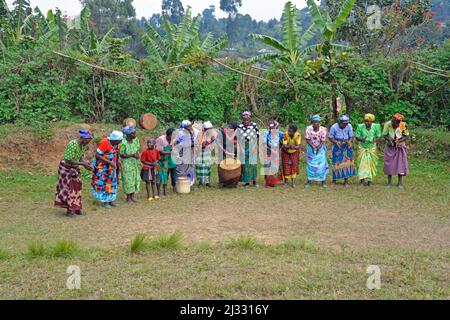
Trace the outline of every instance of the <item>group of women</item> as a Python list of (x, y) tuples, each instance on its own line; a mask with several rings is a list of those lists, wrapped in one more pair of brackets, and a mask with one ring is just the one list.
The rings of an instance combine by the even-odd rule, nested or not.
[[(211, 122), (202, 123), (201, 128), (195, 128), (189, 120), (182, 121), (179, 129), (168, 129), (164, 135), (147, 141), (147, 147), (142, 153), (135, 127), (126, 127), (121, 131), (114, 131), (107, 137), (101, 140), (97, 147), (93, 164), (83, 159), (88, 145), (94, 136), (91, 130), (80, 130), (78, 139), (68, 142), (63, 158), (59, 164), (55, 206), (67, 209), (67, 216), (83, 215), (81, 193), (82, 187), (80, 166), (92, 172), (91, 190), (94, 198), (103, 203), (105, 208), (114, 208), (117, 197), (120, 177), (129, 204), (136, 201), (135, 195), (140, 191), (141, 179), (147, 183), (147, 196), (149, 200), (159, 200), (161, 184), (163, 188), (163, 195), (167, 195), (167, 186), (170, 180), (175, 192), (177, 178), (184, 177), (189, 178), (192, 186), (196, 179), (199, 186), (211, 186), (211, 172), (214, 150), (220, 151), (222, 158), (239, 158), (242, 164), (241, 171), (241, 180), (245, 188), (252, 186), (257, 187), (258, 159), (262, 159), (262, 168), (267, 188), (273, 188), (281, 181), (294, 187), (298, 176), (302, 137), (296, 125), (291, 124), (286, 132), (280, 131), (278, 121), (271, 120), (267, 129), (261, 134), (249, 111), (244, 111), (242, 115), (242, 124), (231, 122), (219, 131), (213, 128)], [(319, 182), (323, 188), (327, 188), (326, 180), (330, 170), (328, 160), (326, 142), (328, 138), (332, 145), (331, 167), (333, 186), (342, 179), (344, 186), (348, 186), (349, 179), (357, 175), (361, 186), (366, 184), (370, 186), (378, 172), (377, 144), (384, 138), (386, 144), (384, 152), (384, 171), (388, 178), (388, 187), (391, 187), (392, 175), (398, 175), (398, 187), (403, 189), (403, 177), (408, 174), (407, 150), (405, 143), (409, 135), (404, 118), (401, 114), (397, 114), (381, 128), (380, 124), (375, 123), (375, 115), (365, 114), (363, 123), (358, 125), (355, 132), (347, 115), (343, 115), (329, 130), (321, 124), (321, 118), (318, 114), (311, 117), (311, 123), (306, 129), (305, 135), (306, 145), (306, 167), (307, 179), (305, 187), (310, 188), (313, 182)], [(356, 141), (358, 145), (355, 159), (354, 145)], [(155, 196), (155, 184), (158, 191)], [(149, 189), (152, 185), (152, 196)], [(226, 184), (225, 180), (219, 183)]]

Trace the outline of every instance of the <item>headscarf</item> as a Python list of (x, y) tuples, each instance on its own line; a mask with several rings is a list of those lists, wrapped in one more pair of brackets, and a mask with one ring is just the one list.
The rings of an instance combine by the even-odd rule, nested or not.
[(269, 122), (269, 128), (272, 129), (277, 129), (279, 127), (279, 123), (275, 120), (273, 120)]
[(205, 122), (203, 124), (203, 129), (209, 129), (213, 128), (213, 126), (211, 122), (209, 121)]
[(365, 114), (364, 119), (365, 121), (369, 121), (374, 122), (376, 118), (374, 117), (376, 116), (370, 113), (366, 113), (368, 114)]
[(93, 131), (91, 130), (84, 129), (80, 129), (79, 132), (79, 137), (82, 139), (92, 139), (93, 137)]
[(180, 126), (180, 128), (184, 128), (185, 129), (191, 126), (192, 124), (189, 120), (186, 120), (182, 121), (182, 122)]
[(403, 121), (404, 120), (404, 116), (402, 114), (398, 113), (396, 114), (391, 118), (394, 119), (395, 119), (399, 121)]
[(123, 139), (123, 133), (119, 131), (112, 131), (112, 132), (108, 138), (108, 140), (113, 141), (122, 141)]
[(130, 135), (136, 132), (136, 128), (133, 126), (127, 126), (123, 128), (122, 132), (126, 135)]
[(252, 115), (250, 111), (245, 111), (241, 113), (242, 117), (246, 118), (250, 118)]
[(344, 114), (340, 116), (340, 122), (346, 124), (344, 123), (349, 123), (349, 116), (345, 114)]
[(311, 117), (311, 121), (321, 121), (321, 119), (320, 115), (316, 115), (318, 114), (314, 115)]

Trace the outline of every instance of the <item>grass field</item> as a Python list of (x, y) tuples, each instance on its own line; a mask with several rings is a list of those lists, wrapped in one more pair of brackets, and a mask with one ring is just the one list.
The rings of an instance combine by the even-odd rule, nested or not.
[[(214, 299), (218, 298), (267, 299), (395, 299), (448, 299), (450, 295), (450, 228), (449, 219), (450, 171), (447, 163), (411, 159), (411, 176), (407, 178), (405, 190), (384, 188), (385, 179), (381, 174), (372, 188), (352, 186), (347, 189), (340, 187), (333, 189), (279, 187), (275, 190), (260, 189), (198, 189), (188, 195), (172, 195), (156, 203), (145, 202), (142, 192), (139, 204), (128, 206), (120, 199), (121, 207), (108, 211), (94, 203), (89, 191), (89, 180), (84, 181), (84, 203), (87, 215), (71, 219), (64, 216), (64, 211), (52, 206), (57, 175), (46, 175), (31, 171), (1, 171), (2, 191), (0, 198), (0, 299), (75, 299), (79, 298), (94, 299), (134, 298), (153, 299)], [(75, 264), (81, 268), (81, 290), (66, 289), (67, 267)], [(368, 290), (366, 286), (368, 265), (378, 265), (381, 271), (381, 290)]]

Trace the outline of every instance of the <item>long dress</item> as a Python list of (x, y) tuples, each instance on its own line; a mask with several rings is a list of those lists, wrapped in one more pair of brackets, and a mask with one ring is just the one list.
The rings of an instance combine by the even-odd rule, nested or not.
[[(118, 167), (115, 168), (95, 158), (93, 164), (94, 168), (94, 172), (92, 180), (92, 185), (91, 192), (96, 200), (106, 203), (115, 201), (117, 197), (118, 179)], [(113, 146), (107, 138), (105, 138), (98, 144), (97, 153), (102, 156), (117, 164), (119, 159), (120, 145)]]
[[(316, 181), (321, 182), (325, 181), (329, 171), (326, 149), (325, 143), (327, 134), (327, 129), (321, 126), (317, 132), (315, 132), (312, 126), (309, 126), (306, 131), (306, 139), (311, 141), (309, 142), (314, 146), (314, 150), (308, 142), (306, 152), (306, 158), (307, 166), (306, 168), (308, 181)], [(321, 144), (323, 145), (321, 147), (316, 154), (316, 148)]]
[(56, 192), (54, 205), (60, 208), (64, 208), (70, 211), (82, 211), (82, 185), (81, 172), (80, 168), (70, 166), (66, 161), (81, 161), (87, 149), (87, 146), (80, 146), (77, 140), (72, 140), (67, 144), (63, 158), (60, 162), (58, 168), (58, 182), (56, 188)]
[(239, 147), (239, 150), (245, 150), (243, 155), (238, 152), (238, 155), (242, 164), (241, 182), (248, 183), (252, 181), (256, 181), (257, 175), (257, 161), (258, 155), (257, 150), (259, 135), (259, 130), (255, 122), (248, 125), (240, 124), (237, 129), (237, 135)]
[(265, 150), (264, 159), (265, 159), (264, 164), (265, 180), (266, 186), (271, 187), (275, 187), (280, 180), (282, 180), (282, 175), (280, 169), (280, 147), (282, 143), (283, 139), (283, 133), (277, 129), (274, 136), (268, 131), (264, 133)]
[(384, 151), (384, 173), (387, 175), (402, 175), (407, 176), (409, 169), (407, 155), (407, 148), (405, 142), (398, 142), (398, 139), (403, 138), (410, 134), (406, 128), (406, 122), (401, 122), (398, 128), (394, 129), (392, 125), (391, 120), (385, 124), (383, 131), (383, 135), (388, 135), (390, 139), (394, 141), (394, 145), (386, 144)]
[(374, 140), (381, 137), (381, 128), (379, 124), (372, 123), (370, 130), (367, 129), (365, 123), (358, 125), (355, 135), (358, 138), (366, 138), (366, 142), (360, 142), (358, 150), (357, 162), (358, 166), (358, 178), (361, 180), (366, 179), (372, 181), (376, 176), (378, 172), (378, 154), (375, 141)]
[[(122, 158), (122, 169), (121, 173), (124, 191), (127, 194), (139, 193), (140, 189), (141, 181), (140, 177), (141, 165), (140, 160), (133, 157), (131, 158)], [(130, 144), (125, 138), (122, 142), (120, 146), (120, 155), (134, 155), (140, 151), (140, 146), (139, 141), (136, 137)]]
[(354, 156), (352, 147), (349, 147), (347, 141), (353, 137), (353, 129), (350, 123), (343, 130), (337, 122), (331, 127), (329, 136), (335, 140), (341, 142), (345, 142), (339, 147), (333, 144), (332, 153), (332, 166), (333, 164), (332, 172), (334, 181), (342, 179), (347, 179), (356, 175), (356, 172), (354, 162)]

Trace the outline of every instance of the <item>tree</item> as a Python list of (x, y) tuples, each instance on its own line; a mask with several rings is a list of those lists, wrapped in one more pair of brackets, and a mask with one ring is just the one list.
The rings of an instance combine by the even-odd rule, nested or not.
[(149, 24), (147, 26), (147, 33), (143, 36), (143, 41), (146, 46), (152, 60), (161, 65), (171, 65), (185, 63), (193, 57), (198, 57), (200, 61), (202, 56), (210, 56), (216, 54), (226, 46), (226, 37), (221, 37), (215, 41), (212, 33), (208, 33), (202, 41), (199, 31), (201, 20), (201, 16), (199, 15), (193, 18), (191, 14), (191, 8), (188, 6), (181, 22), (177, 25), (170, 22), (166, 16), (162, 17), (165, 34), (161, 36), (154, 27)]
[(252, 34), (249, 36), (253, 39), (258, 40), (278, 51), (278, 53), (270, 53), (256, 57), (250, 60), (251, 63), (262, 60), (269, 60), (278, 59), (284, 62), (292, 65), (296, 65), (300, 62), (303, 62), (302, 58), (305, 58), (308, 52), (308, 43), (314, 36), (316, 30), (313, 24), (303, 35), (299, 36), (300, 31), (299, 20), (299, 12), (295, 5), (293, 5), (290, 1), (285, 4), (282, 21), (282, 42), (270, 36), (258, 34)]
[(230, 44), (235, 44), (238, 37), (238, 31), (239, 27), (238, 23), (238, 19), (235, 19), (239, 10), (242, 5), (242, 0), (220, 0), (220, 9), (228, 14), (227, 27), (227, 31), (228, 39)]
[(179, 24), (182, 20), (183, 16), (185, 12), (182, 2), (179, 0), (163, 0), (162, 3), (162, 14), (166, 16), (169, 20), (171, 22), (175, 24)]

